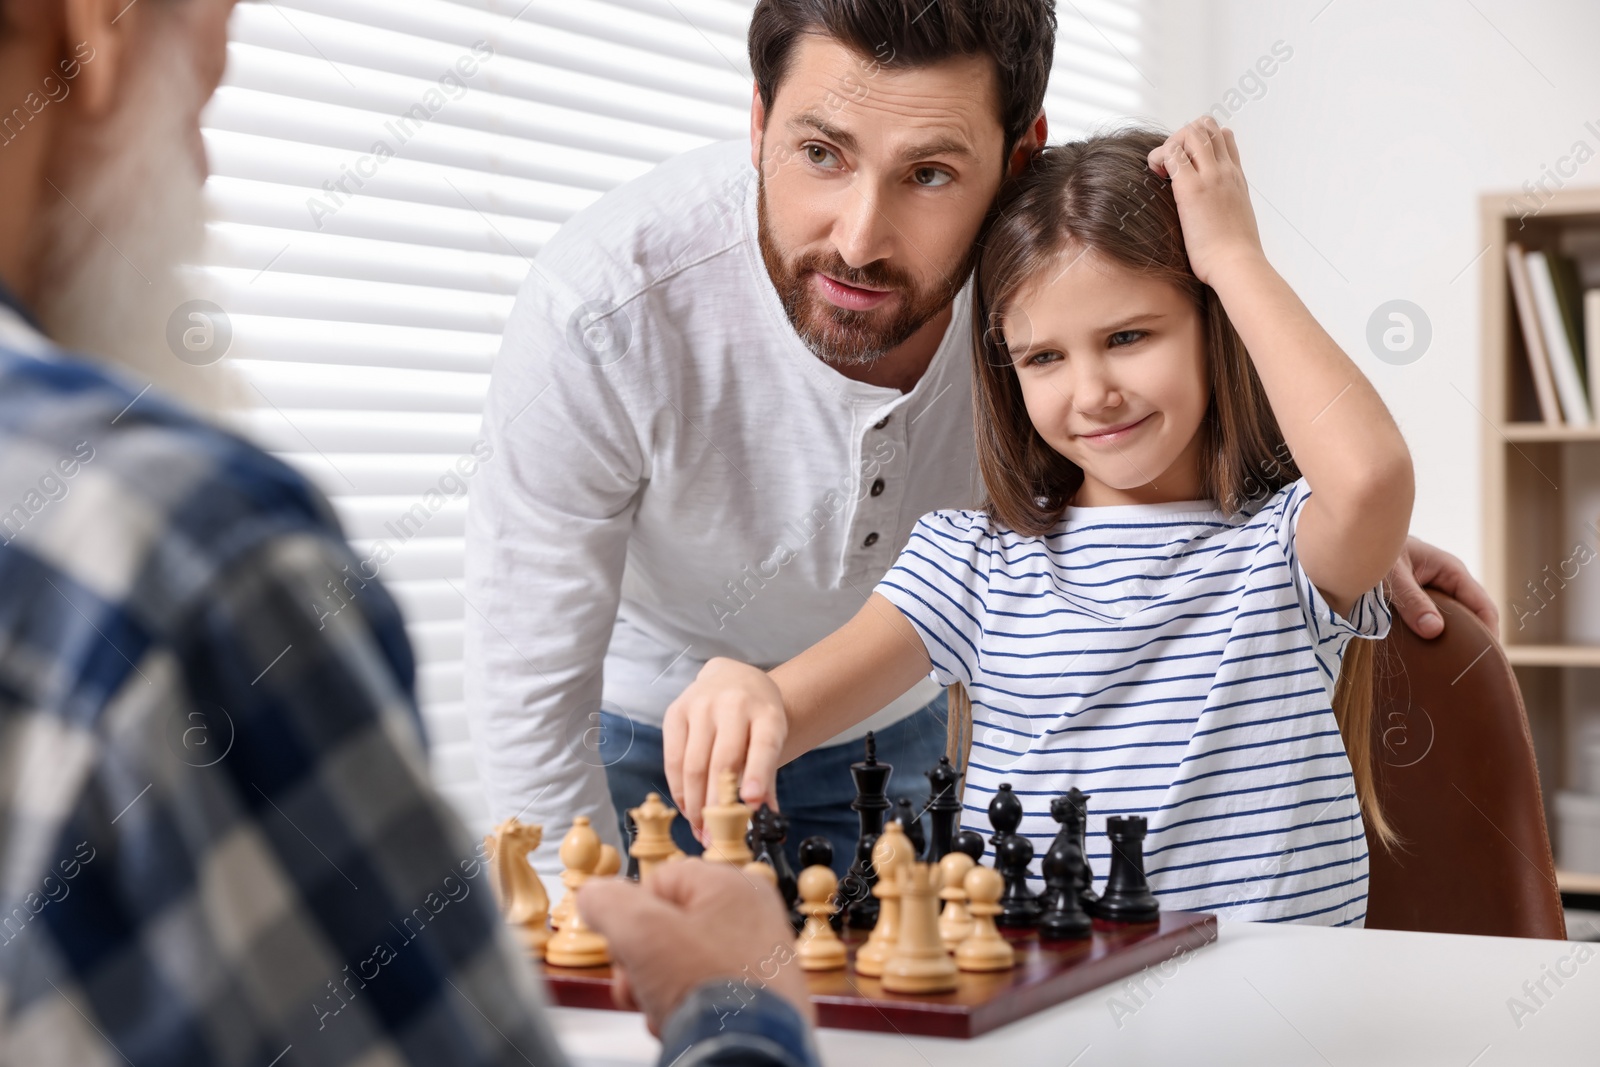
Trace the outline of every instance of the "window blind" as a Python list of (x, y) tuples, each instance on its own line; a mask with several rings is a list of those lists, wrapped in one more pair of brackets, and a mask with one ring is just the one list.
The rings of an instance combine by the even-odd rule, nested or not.
[[(568, 217), (604, 193), (690, 147), (747, 135), (750, 78), (744, 43), (751, 0), (275, 0), (240, 4), (231, 17), (228, 74), (202, 118), (210, 160), (208, 242), (197, 269), (233, 327), (228, 358), (245, 382), (245, 407), (232, 415), (244, 433), (306, 474), (330, 497), (360, 558), (381, 561), (379, 575), (401, 604), (418, 658), (419, 698), (432, 743), (431, 774), (474, 831), (487, 829), (488, 814), (474, 770), (462, 698), (464, 517), (490, 366), (528, 260)], [(1062, 0), (1055, 69), (1046, 104), (1056, 142), (1107, 119), (1144, 112), (1145, 0)]]

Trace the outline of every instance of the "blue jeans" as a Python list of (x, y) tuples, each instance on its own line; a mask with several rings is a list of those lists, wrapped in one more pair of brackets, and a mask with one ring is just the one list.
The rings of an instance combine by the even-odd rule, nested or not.
[[(779, 808), (791, 822), (784, 848), (791, 866), (798, 873), (797, 845), (808, 836), (823, 835), (833, 844), (833, 870), (841, 877), (852, 862), (859, 833), (859, 818), (849, 805), (856, 795), (849, 765), (864, 758), (864, 739), (820, 748), (801, 755), (779, 769), (775, 783)], [(647, 793), (656, 791), (669, 805), (672, 798), (665, 779), (662, 731), (602, 709), (600, 716), (599, 754), (606, 769), (609, 788), (620, 823), (626, 810), (641, 805)], [(947, 693), (941, 692), (937, 698), (897, 723), (875, 732), (877, 758), (895, 767), (888, 784), (890, 802), (896, 804), (904, 796), (920, 814), (931, 790), (924, 775), (946, 752)], [(699, 855), (702, 850), (681, 815), (670, 824), (674, 842), (688, 855)], [(624, 842), (627, 838), (625, 827), (618, 827)]]

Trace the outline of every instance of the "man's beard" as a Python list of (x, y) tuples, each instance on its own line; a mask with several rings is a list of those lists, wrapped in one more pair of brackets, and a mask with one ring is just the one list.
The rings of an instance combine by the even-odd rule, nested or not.
[[(767, 214), (763, 174), (758, 171), (758, 244), (767, 271), (793, 329), (811, 352), (832, 366), (870, 366), (913, 335), (952, 302), (971, 271), (979, 250), (973, 246), (951, 274), (922, 291), (911, 277), (880, 260), (858, 268), (851, 267), (836, 253), (806, 253), (787, 263), (773, 240)], [(877, 309), (859, 311), (837, 307), (817, 292), (808, 276), (815, 270), (843, 282), (873, 289), (891, 289), (898, 295), (898, 308), (886, 317)]]
[(179, 33), (151, 33), (149, 50), (139, 55), (136, 80), (112, 114), (73, 145), (74, 164), (55, 179), (41, 212), (36, 311), (48, 335), (59, 345), (111, 365), (141, 387), (147, 383), (210, 411), (235, 401), (237, 385), (226, 365), (200, 366), (178, 359), (167, 341), (167, 319), (193, 295), (196, 281), (180, 268), (194, 261), (204, 239), (203, 173), (193, 158), (189, 127), (201, 89)]

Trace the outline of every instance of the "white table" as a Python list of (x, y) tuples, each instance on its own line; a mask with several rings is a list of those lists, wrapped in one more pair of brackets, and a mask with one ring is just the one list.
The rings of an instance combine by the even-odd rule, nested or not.
[[(970, 1041), (835, 1030), (818, 1031), (824, 1063), (896, 1067), (1094, 1067), (1098, 1065), (1271, 1065), (1500, 1067), (1507, 1065), (1600, 1067), (1600, 944), (1223, 922), (1216, 943), (1194, 954), (1164, 983), (1147, 976), (1144, 996), (1124, 984), (1106, 987)], [(584, 1067), (655, 1064), (659, 1047), (636, 1014), (556, 1008), (555, 1025), (574, 1061)], [(1548, 995), (1530, 999), (1522, 985), (1543, 978)], [(1508, 1002), (1519, 998), (1532, 1012), (1515, 1017)]]

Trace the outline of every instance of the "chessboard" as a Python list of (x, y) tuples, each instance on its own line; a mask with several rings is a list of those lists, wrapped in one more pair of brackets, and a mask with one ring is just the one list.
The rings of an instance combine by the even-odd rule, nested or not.
[[(920, 813), (903, 797), (894, 816), (885, 789), (892, 767), (876, 758), (874, 734), (866, 734), (864, 760), (851, 765), (861, 832), (842, 879), (838, 877), (831, 840), (818, 834), (798, 843), (798, 874), (785, 856), (789, 819), (764, 803), (754, 811), (739, 799), (734, 771), (723, 769), (717, 777), (716, 803), (703, 808), (706, 861), (729, 865), (773, 887), (796, 934), (795, 952), (821, 1026), (959, 1038), (977, 1036), (1199, 948), (1217, 937), (1216, 918), (1206, 913), (1163, 912), (1143, 870), (1144, 816), (1108, 816), (1109, 869), (1099, 888), (1085, 846), (1088, 795), (1073, 787), (1050, 801), (1050, 815), (1061, 826), (1039, 864), (1044, 890), (1029, 886), (1034, 847), (1018, 830), (1023, 817), (1023, 798), (1004, 782), (988, 805), (994, 866), (987, 866), (983, 836), (959, 826), (958, 772), (946, 757), (926, 773), (932, 789)], [(620, 850), (601, 842), (587, 815), (576, 815), (560, 849), (564, 895), (554, 907), (526, 856), (541, 840), (542, 828), (507, 819), (485, 840), (497, 899), (525, 947), (539, 961), (555, 1003), (573, 1007), (614, 1009), (610, 946), (605, 937), (588, 927), (575, 908), (576, 891), (591, 878), (622, 877), (649, 884), (663, 866), (685, 858), (668, 831), (677, 814), (653, 792), (626, 815), (628, 870), (622, 873)]]
[[(1007, 937), (1017, 954), (1017, 965), (1009, 970), (984, 973), (961, 972), (956, 991), (938, 994), (899, 994), (884, 990), (881, 981), (856, 973), (852, 958), (866, 935), (850, 930), (843, 936), (853, 962), (847, 969), (805, 973), (819, 1027), (970, 1039), (1125, 978), (1216, 940), (1217, 924), (1213, 914), (1165, 911), (1154, 924), (1115, 924), (1095, 922), (1091, 936), (1085, 940), (1049, 942), (1032, 935)], [(540, 963), (553, 1001), (563, 1007), (613, 1010), (610, 967), (564, 968)]]

